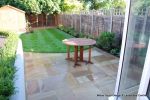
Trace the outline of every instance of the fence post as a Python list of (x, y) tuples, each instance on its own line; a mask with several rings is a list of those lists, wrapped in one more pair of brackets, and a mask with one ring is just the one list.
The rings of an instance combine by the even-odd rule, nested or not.
[(71, 26), (73, 29), (73, 13), (71, 13)]
[(65, 25), (65, 13), (63, 13), (63, 21), (62, 19), (63, 22), (64, 27)]
[(81, 26), (82, 28), (81, 23), (82, 12), (80, 12), (80, 34), (81, 32)]
[(93, 31), (93, 20), (94, 22), (93, 17), (94, 14), (92, 9), (92, 11), (91, 22), (91, 35)]
[(38, 28), (38, 15), (36, 13), (36, 25)]
[(113, 18), (113, 9), (111, 7), (110, 12), (111, 17), (110, 21), (111, 19), (110, 23), (110, 27), (109, 32), (112, 32)]
[(45, 20), (46, 18), (46, 26), (47, 26), (47, 13), (45, 17), (46, 17)]
[(76, 14), (73, 15), (75, 15), (74, 19), (75, 18), (74, 22), (75, 20), (75, 32), (76, 30)]

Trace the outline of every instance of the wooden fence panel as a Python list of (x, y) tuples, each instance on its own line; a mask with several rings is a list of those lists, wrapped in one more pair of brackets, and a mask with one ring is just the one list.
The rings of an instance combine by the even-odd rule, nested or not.
[(31, 27), (35, 28), (33, 27), (43, 27), (52, 26), (56, 26), (57, 24), (57, 16), (51, 15), (41, 14), (37, 15), (31, 14), (27, 14), (26, 17), (31, 26)]
[(60, 23), (58, 24), (63, 24), (65, 26), (74, 28), (77, 32), (81, 32), (85, 34), (92, 35), (93, 37), (97, 37), (102, 32), (113, 32), (117, 34), (122, 34), (123, 32), (124, 16), (123, 10), (119, 9), (111, 9), (109, 10), (103, 10), (97, 11), (74, 13), (70, 14), (64, 13), (59, 15), (58, 20), (62, 20), (58, 22)]

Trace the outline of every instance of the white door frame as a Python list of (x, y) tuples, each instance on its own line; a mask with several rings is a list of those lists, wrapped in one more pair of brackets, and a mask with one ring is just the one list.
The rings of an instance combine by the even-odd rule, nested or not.
[[(122, 41), (121, 51), (119, 63), (118, 73), (117, 76), (115, 90), (114, 95), (116, 95), (117, 97), (118, 94), (120, 82), (122, 72), (123, 66), (122, 66), (124, 58), (126, 43), (127, 34), (128, 28), (128, 24), (130, 12), (130, 0), (127, 0), (126, 3), (126, 12), (125, 16), (124, 27)], [(117, 98), (113, 99), (116, 100), (116, 99)]]
[(132, 1), (128, 0), (126, 2), (126, 8), (125, 15), (124, 26), (122, 40), (121, 50), (119, 64), (117, 76), (115, 89), (114, 96), (109, 97), (109, 100), (117, 100), (117, 97), (119, 89), (120, 82), (122, 71), (123, 66), (122, 66), (124, 58), (125, 49), (126, 45), (126, 41), (128, 28), (128, 24), (130, 11), (130, 2)]
[(138, 92), (137, 100), (149, 100), (146, 95), (149, 83), (150, 77), (150, 38), (149, 41), (147, 52), (144, 66), (143, 70), (140, 84)]
[[(121, 51), (119, 63), (118, 73), (117, 76), (115, 89), (114, 96), (110, 97), (109, 100), (117, 100), (117, 96), (119, 91), (120, 81), (123, 67), (122, 64), (123, 64), (125, 51), (126, 43), (128, 28), (129, 19), (130, 11), (131, 0), (127, 0), (126, 3), (126, 11), (124, 25), (123, 35), (122, 42)], [(150, 40), (149, 38), (148, 50), (147, 48), (147, 53), (144, 66), (142, 75), (140, 84), (138, 93), (137, 100), (150, 100), (145, 96), (142, 95), (146, 95), (147, 90), (149, 82), (150, 76), (150, 59), (149, 61), (150, 57)], [(143, 96), (140, 96), (141, 95)]]

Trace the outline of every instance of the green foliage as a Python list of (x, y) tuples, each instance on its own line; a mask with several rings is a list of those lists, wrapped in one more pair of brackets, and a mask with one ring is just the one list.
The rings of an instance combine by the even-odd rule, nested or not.
[(108, 2), (104, 1), (102, 2), (99, 0), (92, 0), (92, 4), (90, 8), (93, 9), (98, 10), (96, 9), (104, 8)]
[(63, 31), (64, 30), (64, 26), (61, 24), (60, 24), (56, 27), (59, 29)]
[(38, 0), (39, 5), (40, 9), (42, 12), (43, 13), (48, 14), (59, 13), (61, 10), (59, 6), (60, 4), (60, 0)]
[(97, 38), (97, 42), (98, 46), (99, 46), (104, 49), (109, 51), (110, 50), (112, 49), (114, 41), (115, 36), (114, 33), (108, 32), (102, 32), (98, 39)]
[(0, 100), (9, 100), (9, 98), (5, 96), (1, 95), (0, 96)]
[(71, 27), (66, 27), (60, 24), (60, 26), (59, 24), (57, 28), (73, 36), (74, 36), (75, 32), (75, 30)]
[(80, 38), (89, 37), (85, 35), (85, 34), (81, 32), (77, 33), (79, 32), (75, 32), (74, 28), (70, 27), (66, 27), (60, 24), (60, 26), (59, 24), (57, 28), (75, 37)]
[[(148, 10), (150, 6), (150, 0), (136, 0), (135, 2), (134, 0), (134, 5), (132, 6), (132, 10), (133, 10), (135, 14), (140, 14), (142, 10), (145, 10), (145, 12), (147, 8)], [(132, 2), (133, 2), (133, 1), (132, 0)]]
[(11, 5), (23, 10), (28, 13), (40, 14), (41, 12), (40, 8), (39, 8), (37, 0), (13, 0), (15, 1), (9, 4), (10, 5)]
[(11, 96), (14, 92), (14, 88), (15, 90), (13, 79), (14, 81), (14, 75), (16, 71), (15, 66), (14, 68), (15, 55), (17, 44), (18, 38), (17, 34), (10, 32), (4, 31), (0, 31), (0, 35), (3, 36), (5, 36), (6, 37), (6, 41), (4, 47), (0, 48), (0, 100), (8, 100), (9, 96)]
[(96, 9), (106, 8), (104, 9), (116, 8), (120, 8), (125, 9), (125, 1), (123, 0), (81, 0), (84, 2), (84, 6), (86, 10), (86, 6), (91, 6), (87, 8), (98, 10)]
[(114, 35), (116, 34), (109, 32), (102, 32), (100, 36), (99, 37), (95, 37), (91, 34), (85, 34), (81, 32), (78, 33), (77, 31), (76, 33), (74, 29), (70, 27), (66, 27), (60, 24), (57, 28), (77, 38), (88, 38), (95, 39), (97, 42), (97, 46), (102, 49), (105, 50), (110, 53), (116, 56), (119, 56), (120, 52), (121, 42), (121, 38), (119, 35), (118, 37)]
[(79, 35), (80, 39), (81, 38), (87, 37), (83, 34), (85, 33), (80, 32)]
[(27, 19), (26, 26), (26, 31), (32, 33), (33, 31), (31, 24)]
[[(66, 51), (66, 45), (62, 43), (62, 40), (69, 38), (72, 38), (72, 36), (55, 28), (51, 28), (49, 29), (44, 29), (36, 30), (31, 34), (23, 34), (19, 37), (22, 39), (23, 44), (23, 48), (25, 52), (32, 52), (47, 53), (65, 53)], [(73, 47), (71, 47), (70, 50), (73, 51), (74, 51)]]
[(14, 92), (15, 86), (14, 88), (14, 84), (12, 80), (8, 78), (1, 78), (0, 85), (0, 94), (6, 97), (7, 97), (11, 96)]
[(1, 0), (0, 3), (0, 7), (5, 5), (9, 5), (8, 4), (23, 10), (28, 13), (38, 14), (43, 13), (48, 14), (59, 13), (61, 11), (60, 6), (61, 0)]
[(110, 53), (114, 55), (119, 56), (120, 50), (119, 48), (113, 48), (115, 49), (111, 49)]
[(120, 8), (125, 9), (126, 5), (125, 0), (113, 0), (112, 5), (113, 8)]
[(61, 5), (61, 8), (63, 12), (68, 12), (81, 11), (83, 9), (83, 5), (80, 1), (76, 0), (64, 0)]

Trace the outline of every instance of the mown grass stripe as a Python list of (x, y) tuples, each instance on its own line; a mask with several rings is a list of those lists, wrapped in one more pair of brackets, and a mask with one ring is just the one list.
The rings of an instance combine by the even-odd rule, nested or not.
[[(52, 29), (47, 29), (35, 30), (34, 33), (24, 34), (23, 34), (19, 37), (22, 39), (23, 43), (23, 47), (25, 52), (36, 52), (43, 53), (41, 52), (46, 53), (60, 53), (58, 52), (62, 53), (66, 52), (66, 45), (62, 43), (62, 40), (68, 38), (72, 38), (72, 36), (68, 34), (64, 33), (66, 32), (59, 31), (59, 30), (55, 28), (50, 28)], [(74, 50), (72, 46), (71, 49), (72, 52)]]

